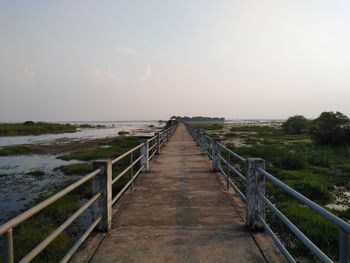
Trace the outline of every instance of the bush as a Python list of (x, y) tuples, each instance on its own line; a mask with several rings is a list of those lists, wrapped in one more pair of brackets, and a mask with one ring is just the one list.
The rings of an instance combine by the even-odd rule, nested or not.
[(333, 113), (335, 112), (323, 112), (314, 122), (312, 130), (312, 135), (314, 140), (317, 144), (326, 145), (331, 145), (335, 146), (348, 145), (350, 142), (350, 121), (348, 117), (343, 114), (339, 112)]
[(280, 161), (280, 163), (277, 162), (280, 168), (291, 170), (300, 170), (305, 168), (306, 166), (306, 159), (304, 154), (302, 153), (297, 152), (293, 150), (291, 150), (283, 153), (281, 157), (278, 161)]
[(306, 180), (285, 181), (292, 188), (308, 198), (319, 203), (325, 204), (333, 200), (333, 196), (331, 192), (324, 185), (318, 181), (317, 180), (308, 179)]
[(331, 149), (327, 149), (325, 148), (323, 149), (311, 149), (311, 150), (307, 152), (307, 159), (309, 164), (317, 166), (326, 167), (330, 167), (333, 155), (333, 153)]
[(289, 117), (282, 125), (283, 130), (287, 133), (296, 134), (303, 133), (309, 130), (310, 126), (310, 121), (308, 120), (303, 116), (299, 115), (294, 115), (296, 116)]

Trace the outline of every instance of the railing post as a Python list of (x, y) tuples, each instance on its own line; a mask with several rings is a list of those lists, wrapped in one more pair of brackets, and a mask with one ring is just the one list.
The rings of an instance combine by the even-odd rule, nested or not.
[(246, 191), (247, 200), (246, 205), (246, 225), (252, 230), (262, 230), (263, 226), (257, 217), (260, 216), (265, 220), (265, 216), (266, 212), (265, 205), (258, 195), (259, 192), (265, 196), (265, 177), (257, 172), (258, 167), (265, 169), (265, 161), (260, 158), (248, 158), (247, 161)]
[(94, 177), (92, 183), (92, 190), (93, 194), (100, 192), (101, 196), (97, 202), (97, 207), (94, 212), (98, 215), (102, 215), (102, 219), (99, 228), (100, 231), (107, 232), (111, 229), (112, 215), (112, 160), (97, 160), (93, 162), (93, 168), (102, 170), (99, 175)]
[(13, 242), (13, 233), (12, 229), (10, 229), (5, 233), (3, 235), (3, 250), (4, 262), (7, 263), (13, 263), (14, 261)]
[(340, 230), (339, 243), (340, 241), (339, 248), (339, 262), (342, 263), (348, 263), (349, 261), (349, 248), (350, 244), (349, 239), (349, 235), (345, 232), (342, 230)]
[(221, 160), (219, 156), (220, 154), (220, 145), (219, 147), (220, 139), (218, 138), (213, 138), (212, 153), (212, 167), (214, 172), (215, 172), (219, 171), (220, 163), (221, 165)]
[(203, 144), (203, 150), (204, 154), (207, 154), (207, 144), (206, 139), (206, 135), (203, 131), (203, 142), (202, 140)]
[(197, 128), (195, 131), (197, 131), (195, 133), (196, 139), (195, 137), (196, 141), (196, 145), (199, 146), (200, 146), (200, 132)]
[(204, 132), (202, 131), (199, 132), (200, 136), (200, 143), (201, 149), (203, 152), (204, 154)]
[(146, 140), (142, 140), (143, 146), (141, 148), (141, 155), (143, 155), (143, 156), (140, 161), (142, 167), (143, 166), (144, 166), (143, 171), (145, 172), (149, 172), (149, 143), (148, 139), (144, 139)]
[(160, 139), (160, 134), (158, 131), (156, 134), (155, 132), (156, 138), (156, 154), (159, 155), (160, 153), (160, 142), (161, 144)]

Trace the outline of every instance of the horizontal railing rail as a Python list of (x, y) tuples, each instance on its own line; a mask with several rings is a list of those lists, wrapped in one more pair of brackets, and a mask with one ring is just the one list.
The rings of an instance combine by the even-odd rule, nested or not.
[[(142, 140), (140, 144), (114, 159), (98, 160), (93, 162), (94, 171), (87, 175), (52, 196), (10, 220), (0, 226), (0, 235), (3, 241), (3, 258), (5, 263), (12, 263), (15, 261), (14, 254), (15, 249), (13, 245), (13, 229), (23, 222), (37, 214), (46, 208), (84, 184), (90, 181), (92, 185), (92, 197), (87, 201), (73, 214), (26, 255), (18, 262), (29, 262), (37, 256), (59, 236), (64, 231), (80, 216), (88, 209), (92, 209), (94, 216), (93, 221), (82, 234), (75, 243), (61, 260), (61, 262), (68, 262), (81, 245), (95, 229), (105, 232), (109, 231), (111, 227), (112, 215), (112, 205), (116, 203), (129, 187), (133, 188), (133, 184), (135, 180), (140, 173), (149, 171), (149, 163), (155, 154), (159, 154), (162, 146), (173, 134), (177, 128), (177, 124), (173, 124), (157, 133), (151, 138)], [(126, 159), (128, 156), (130, 164), (116, 175), (113, 177), (113, 166)], [(113, 196), (113, 187), (123, 176), (130, 175), (130, 180)], [(137, 170), (134, 172), (135, 166)]]
[[(269, 200), (265, 193), (265, 179), (269, 180), (271, 183), (311, 209), (318, 214), (339, 228), (339, 262), (344, 263), (349, 261), (349, 244), (350, 224), (318, 205), (272, 175), (265, 170), (265, 161), (259, 158), (244, 158), (223, 145), (218, 138), (212, 138), (199, 129), (194, 128), (191, 124), (186, 122), (185, 125), (191, 135), (205, 154), (212, 160), (213, 170), (222, 173), (226, 180), (228, 189), (231, 186), (246, 204), (246, 225), (253, 230), (264, 230), (269, 234), (276, 245), (288, 262), (296, 262), (275, 232), (270, 227), (266, 221), (266, 208), (268, 208), (280, 221), (284, 223), (291, 232), (322, 262), (334, 262), (318, 247), (296, 226)], [(246, 176), (233, 164), (234, 160), (239, 165), (244, 164)], [(240, 189), (233, 179), (232, 175), (243, 184), (244, 190)]]

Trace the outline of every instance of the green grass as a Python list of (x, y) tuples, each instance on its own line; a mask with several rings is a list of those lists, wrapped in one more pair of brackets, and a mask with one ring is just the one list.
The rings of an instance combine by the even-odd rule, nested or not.
[(21, 123), (6, 123), (0, 124), (0, 136), (5, 136), (28, 135), (34, 135), (56, 133), (60, 133), (75, 132), (77, 127), (77, 126), (69, 124), (47, 123), (43, 122), (39, 122), (35, 123), (36, 122), (27, 121), (29, 122)]
[(27, 154), (32, 152), (32, 150), (30, 146), (24, 145), (14, 145), (16, 146), (11, 146), (5, 147), (0, 149), (0, 156), (7, 156), (14, 155)]
[(350, 163), (343, 163), (338, 166), (341, 170), (343, 172), (350, 172)]
[(66, 175), (83, 175), (88, 173), (92, 171), (92, 164), (90, 163), (76, 163), (74, 164), (62, 165), (55, 168), (54, 170), (58, 170), (63, 172)]
[[(264, 159), (266, 163), (266, 169), (277, 178), (310, 199), (322, 206), (331, 203), (336, 198), (332, 192), (335, 186), (344, 186), (350, 189), (350, 148), (345, 146), (341, 147), (322, 146), (314, 144), (309, 133), (295, 134), (287, 134), (282, 129), (273, 127), (247, 126), (232, 127), (226, 134), (217, 130), (216, 133), (222, 137), (230, 139), (235, 137), (245, 139), (245, 144), (240, 147), (235, 147), (228, 145), (233, 151), (247, 158), (252, 157), (259, 157)], [(335, 226), (307, 207), (297, 202), (289, 195), (266, 180), (267, 194), (272, 202), (299, 228), (327, 254), (333, 259), (337, 260), (338, 240), (338, 230)], [(306, 247), (299, 241), (294, 236), (281, 222), (269, 213), (268, 220), (271, 226), (294, 256), (302, 261), (317, 262)], [(346, 220), (350, 220), (350, 208), (345, 211), (331, 211)], [(242, 191), (245, 186), (241, 186)]]
[(63, 155), (58, 158), (66, 160), (71, 160), (76, 159), (74, 160), (90, 161), (96, 159), (110, 158), (114, 158), (128, 150), (140, 144), (138, 138), (134, 137), (124, 137), (116, 139), (112, 142), (110, 147), (99, 147), (91, 149), (87, 149), (79, 150)]
[[(14, 230), (14, 234), (15, 262), (17, 262), (32, 250), (36, 246), (53, 232), (61, 224), (80, 207), (79, 197), (75, 194), (71, 193), (55, 202), (55, 203), (46, 208), (42, 211), (17, 226)], [(75, 225), (72, 226), (62, 233), (45, 249), (32, 261), (41, 263), (48, 262), (58, 262), (65, 254), (71, 246), (73, 241), (72, 237), (69, 233), (69, 229), (74, 232)], [(33, 203), (29, 206), (32, 206), (45, 200), (54, 194), (51, 192), (46, 192), (35, 197)]]
[[(333, 259), (337, 257), (338, 245), (338, 239), (339, 231), (337, 227), (324, 218), (307, 207), (293, 202), (289, 202), (286, 206), (281, 208), (281, 210), (296, 226), (304, 233), (318, 246), (328, 255), (332, 255)], [(295, 247), (291, 248), (291, 252), (298, 255), (306, 255), (310, 252), (303, 244), (299, 243), (294, 243), (297, 245)]]

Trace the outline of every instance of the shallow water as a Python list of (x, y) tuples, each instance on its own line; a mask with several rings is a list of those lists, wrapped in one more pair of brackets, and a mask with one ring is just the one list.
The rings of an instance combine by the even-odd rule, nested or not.
[[(27, 204), (32, 201), (35, 196), (48, 190), (55, 188), (55, 186), (69, 179), (76, 178), (71, 176), (66, 176), (59, 171), (54, 171), (54, 168), (58, 166), (78, 162), (76, 161), (67, 161), (56, 159), (56, 156), (52, 155), (19, 155), (21, 156), (1, 157), (0, 162), (0, 224), (4, 219), (13, 215)], [(44, 176), (36, 177), (31, 175), (27, 175), (26, 173), (38, 169), (46, 173)]]
[(142, 121), (143, 122), (102, 122), (98, 123), (94, 122), (73, 123), (71, 124), (75, 124), (105, 125), (105, 128), (86, 128), (78, 129), (77, 132), (71, 133), (49, 134), (37, 135), (15, 136), (0, 136), (0, 147), (13, 145), (26, 144), (45, 143), (49, 143), (58, 140), (63, 140), (65, 139), (70, 140), (93, 139), (103, 138), (110, 137), (118, 136), (118, 131), (126, 131), (133, 135), (153, 135), (153, 129), (147, 126), (153, 125), (153, 126), (157, 127), (162, 125), (155, 121), (150, 121), (146, 122)]
[[(68, 161), (57, 159), (55, 155), (18, 155), (16, 156), (5, 156), (0, 157), (0, 224), (5, 221), (18, 214), (20, 210), (30, 203), (36, 195), (40, 194), (47, 191), (57, 192), (57, 186), (71, 179), (77, 179), (77, 176), (65, 176), (61, 171), (53, 171), (56, 167), (77, 162), (76, 160)], [(132, 135), (154, 135), (154, 128), (147, 127), (151, 125), (158, 127), (161, 125), (157, 122), (151, 122), (90, 122), (83, 122), (92, 125), (104, 125), (108, 127), (104, 128), (94, 128), (82, 129), (75, 133), (53, 134), (49, 134), (34, 136), (24, 136), (0, 137), (0, 147), (5, 145), (30, 144), (42, 143), (49, 144), (59, 140), (60, 142), (76, 140), (102, 138), (118, 136), (118, 132), (122, 130), (127, 131)], [(37, 177), (30, 175), (25, 174), (34, 170), (40, 170), (46, 173), (44, 176)]]

